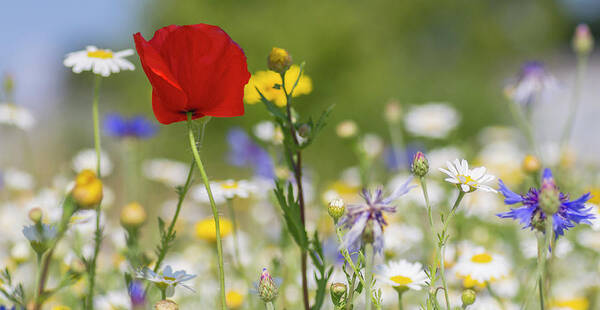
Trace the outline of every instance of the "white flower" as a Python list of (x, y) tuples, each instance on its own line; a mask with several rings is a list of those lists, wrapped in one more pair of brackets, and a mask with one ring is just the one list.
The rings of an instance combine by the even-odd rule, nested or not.
[(494, 175), (486, 174), (486, 167), (480, 167), (470, 170), (466, 160), (459, 161), (459, 159), (455, 159), (454, 163), (448, 162), (447, 163), (448, 170), (439, 167), (440, 171), (448, 175), (450, 177), (445, 179), (448, 182), (458, 185), (463, 192), (471, 192), (477, 189), (480, 189), (491, 192), (496, 192), (496, 190), (485, 184), (495, 179)]
[(134, 54), (133, 49), (128, 49), (117, 52), (114, 52), (108, 49), (99, 49), (94, 46), (87, 46), (86, 50), (68, 53), (63, 63), (66, 67), (72, 67), (73, 73), (80, 73), (84, 71), (92, 71), (96, 74), (106, 77), (110, 76), (111, 73), (117, 73), (123, 70), (134, 70), (134, 65), (124, 58)]
[(147, 160), (143, 162), (142, 167), (143, 173), (145, 177), (151, 180), (160, 182), (168, 186), (174, 187), (184, 184), (189, 170), (189, 165), (184, 163), (168, 159), (157, 158), (157, 159)]
[(19, 191), (32, 190), (35, 184), (33, 177), (29, 173), (13, 168), (9, 168), (3, 172), (2, 180), (4, 184), (7, 188), (12, 190)]
[(354, 121), (350, 120), (345, 120), (338, 124), (336, 128), (336, 132), (339, 137), (344, 138), (349, 138), (353, 137), (357, 134), (358, 130), (358, 126), (357, 125)]
[(131, 309), (131, 303), (129, 295), (123, 290), (118, 290), (114, 291), (110, 291), (104, 295), (97, 296), (94, 300), (94, 309), (103, 310), (120, 310)]
[[(85, 149), (76, 154), (72, 161), (72, 166), (75, 172), (79, 173), (84, 170), (90, 170), (96, 173), (97, 169), (97, 158), (96, 153), (94, 149)], [(100, 154), (101, 170), (101, 176), (105, 176), (110, 175), (113, 169), (113, 166), (111, 161), (107, 154), (102, 150)]]
[(463, 153), (457, 148), (453, 147), (445, 147), (441, 148), (437, 148), (430, 151), (426, 154), (426, 156), (429, 162), (430, 171), (438, 170), (440, 168), (445, 167), (446, 163), (456, 158), (464, 157)]
[(430, 103), (423, 105), (414, 107), (405, 115), (405, 126), (407, 131), (417, 136), (422, 136), (432, 138), (444, 138), (460, 123), (460, 117), (456, 110), (446, 103)]
[(360, 146), (362, 151), (368, 159), (372, 159), (376, 157), (382, 153), (384, 146), (383, 140), (377, 135), (372, 133), (369, 133), (364, 135), (365, 136), (361, 139)]
[(187, 274), (186, 270), (180, 270), (173, 272), (173, 271), (170, 265), (167, 265), (162, 272), (156, 273), (147, 267), (140, 271), (136, 272), (136, 277), (150, 281), (154, 283), (161, 289), (165, 290), (167, 297), (171, 297), (174, 293), (174, 288), (178, 285), (182, 286), (192, 291), (192, 288), (182, 283), (183, 282), (190, 280), (196, 277), (196, 275)]
[(273, 142), (275, 138), (276, 134), (276, 128), (274, 123), (270, 121), (263, 121), (261, 122), (260, 122), (254, 126), (253, 131), (254, 135), (259, 139), (265, 142)]
[(32, 128), (35, 124), (35, 120), (31, 113), (26, 108), (9, 103), (0, 103), (0, 124), (4, 124), (17, 127), (23, 130), (27, 130)]
[(421, 265), (419, 262), (411, 263), (405, 260), (400, 260), (398, 261), (393, 261), (380, 267), (376, 275), (377, 279), (394, 287), (403, 287), (415, 290), (421, 290), (426, 284), (428, 278)]
[(509, 271), (509, 263), (503, 256), (490, 253), (480, 246), (476, 248), (467, 248), (460, 257), (454, 269), (455, 273), (460, 277), (468, 278), (482, 285), (487, 282), (498, 280), (508, 275)]
[[(226, 181), (215, 182), (211, 182), (211, 191), (216, 203), (220, 203), (224, 202), (228, 199), (232, 199), (236, 197), (243, 198), (248, 198), (250, 194), (257, 191), (257, 187), (252, 182), (245, 180), (241, 180), (237, 181), (233, 180), (224, 180)], [(197, 185), (192, 190), (192, 197), (199, 202), (209, 202), (209, 198), (206, 191), (206, 187), (203, 185)]]
[(418, 244), (420, 244), (423, 238), (423, 233), (418, 227), (404, 224), (399, 224), (391, 223), (384, 231), (385, 250), (387, 254), (388, 253), (399, 254), (407, 252), (412, 247)]

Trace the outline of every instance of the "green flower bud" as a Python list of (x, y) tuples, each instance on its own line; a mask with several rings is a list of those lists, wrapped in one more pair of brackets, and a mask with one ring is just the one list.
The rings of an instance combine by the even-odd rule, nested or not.
[(275, 283), (266, 268), (263, 268), (260, 278), (258, 288), (258, 292), (259, 296), (263, 302), (268, 303), (266, 302), (271, 302), (277, 297), (278, 293), (278, 289)]
[(467, 306), (471, 305), (475, 302), (476, 298), (476, 292), (472, 289), (465, 289), (462, 293), (461, 298), (463, 305)]
[(268, 57), (268, 68), (273, 71), (277, 72), (281, 74), (288, 70), (292, 63), (292, 58), (286, 50), (281, 48), (273, 47)]
[(426, 175), (428, 173), (429, 169), (429, 165), (427, 160), (425, 156), (422, 152), (417, 152), (414, 157), (412, 165), (412, 172), (415, 176), (422, 177)]
[(539, 202), (540, 206), (546, 215), (550, 216), (556, 213), (558, 209), (561, 204), (559, 197), (559, 192), (555, 189), (545, 189), (543, 187), (539, 198)]
[(345, 212), (345, 203), (343, 200), (338, 198), (339, 199), (334, 199), (329, 202), (328, 209), (328, 213), (337, 223), (337, 220), (343, 216)]
[(34, 222), (34, 223), (38, 223), (41, 222), (43, 215), (43, 211), (39, 208), (34, 208), (30, 210), (28, 214), (30, 220)]
[(330, 287), (330, 292), (332, 301), (336, 308), (336, 309), (340, 309), (344, 307), (345, 307), (347, 300), (347, 286), (343, 283), (333, 283)]
[(576, 29), (573, 39), (572, 44), (573, 50), (578, 54), (584, 55), (588, 55), (593, 49), (594, 44), (594, 40), (589, 28), (586, 24), (579, 24)]

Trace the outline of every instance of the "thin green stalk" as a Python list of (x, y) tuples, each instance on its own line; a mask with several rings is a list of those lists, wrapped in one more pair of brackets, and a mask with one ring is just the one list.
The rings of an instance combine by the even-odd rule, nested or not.
[[(96, 213), (94, 240), (95, 243), (93, 256), (89, 268), (89, 282), (87, 298), (85, 305), (86, 309), (88, 310), (92, 309), (94, 294), (97, 257), (99, 253), (102, 241), (102, 230), (100, 226), (101, 206), (101, 202), (99, 202), (95, 209)], [(101, 178), (101, 149), (99, 117), (99, 92), (101, 81), (101, 75), (95, 75), (93, 97), (93, 103), (92, 107), (93, 113), (94, 141), (96, 156), (96, 174), (98, 178)]]
[(193, 133), (192, 118), (193, 112), (187, 112), (188, 133), (189, 141), (198, 169), (200, 173), (208, 195), (215, 223), (216, 233), (216, 241), (218, 260), (218, 273), (220, 285), (220, 289), (221, 309), (225, 309), (226, 305), (223, 260), (223, 254), (218, 210), (211, 190), (209, 181), (199, 154), (195, 138)]
[(231, 198), (227, 198), (229, 199), (226, 199), (228, 209), (232, 223), (233, 227), (233, 231), (234, 251), (234, 262), (238, 265), (238, 269), (241, 268), (241, 265), (239, 253), (238, 227), (233, 204), (233, 199)]
[(354, 293), (355, 289), (354, 286), (356, 281), (357, 275), (356, 273), (353, 273), (351, 280), (348, 287), (349, 289), (348, 297), (346, 303), (345, 309), (347, 310), (351, 310), (353, 309), (354, 299)]
[(538, 264), (537, 268), (538, 278), (538, 287), (539, 299), (540, 309), (543, 310), (545, 309), (544, 284), (543, 283), (543, 275), (545, 267), (544, 266), (546, 251), (544, 244), (545, 243), (544, 236), (539, 232), (537, 237), (538, 253), (538, 258), (537, 256)]
[[(357, 266), (356, 266), (352, 260), (350, 255), (348, 249), (344, 248), (340, 250), (340, 251), (344, 258), (347, 263), (349, 264), (353, 271), (355, 275), (357, 275), (359, 280), (363, 286), (363, 287), (367, 286), (364, 280), (361, 276)], [(336, 226), (336, 233), (338, 241), (341, 244), (343, 240), (342, 235), (341, 228)]]
[(572, 101), (570, 107), (568, 116), (563, 133), (561, 139), (561, 149), (564, 149), (568, 144), (573, 130), (575, 117), (577, 113), (578, 107), (580, 103), (581, 87), (586, 73), (588, 56), (586, 55), (578, 55), (577, 60), (577, 65), (575, 82), (572, 97)]
[(448, 215), (444, 220), (443, 228), (441, 234), (441, 239), (439, 243), (439, 252), (440, 254), (438, 260), (439, 261), (440, 275), (444, 291), (444, 295), (446, 303), (447, 310), (450, 310), (450, 304), (449, 300), (448, 289), (445, 274), (445, 264), (444, 260), (445, 250), (445, 245), (448, 239), (447, 232), (448, 226), (465, 194), (465, 192), (459, 189), (459, 195), (456, 200), (451, 210)]
[(374, 261), (374, 249), (372, 243), (367, 243), (365, 246), (365, 258), (366, 262), (364, 287), (365, 289), (365, 302), (366, 310), (372, 310), (372, 295), (371, 288), (372, 276), (372, 272)]
[(273, 303), (271, 302), (267, 302), (266, 305), (266, 309), (269, 310), (273, 310), (275, 309)]
[(402, 300), (403, 294), (405, 292), (402, 292), (398, 290), (397, 289), (398, 297), (398, 308), (399, 310), (403, 310), (404, 309), (403, 304), (403, 298)]
[[(432, 211), (427, 188), (425, 175), (420, 177), (420, 182), (424, 198), (426, 205), (428, 215), (429, 225), (430, 232), (433, 239), (432, 241), (432, 245), (434, 249), (433, 258), (433, 264), (437, 264), (437, 257), (438, 253), (437, 251), (433, 220)], [(431, 280), (429, 284), (429, 299), (433, 300), (434, 298), (435, 283), (437, 282), (437, 268), (431, 268), (432, 275), (431, 276)]]

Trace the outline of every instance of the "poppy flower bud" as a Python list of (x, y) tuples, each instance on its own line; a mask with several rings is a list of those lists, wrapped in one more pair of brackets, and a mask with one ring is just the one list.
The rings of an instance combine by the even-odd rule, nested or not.
[(337, 198), (339, 199), (334, 199), (329, 202), (328, 209), (328, 214), (333, 218), (336, 223), (342, 215), (343, 217), (343, 215), (345, 211), (345, 202), (341, 199)]
[(346, 305), (347, 293), (347, 286), (343, 283), (333, 283), (330, 287), (330, 292), (332, 301), (336, 308), (337, 309), (341, 309)]
[(465, 289), (462, 293), (461, 298), (463, 305), (466, 306), (472, 305), (475, 302), (476, 298), (476, 292), (472, 289)]
[(281, 48), (273, 47), (268, 57), (268, 69), (274, 71), (280, 73), (280, 74), (286, 72), (292, 64), (292, 58), (286, 50)]
[(145, 210), (142, 205), (136, 202), (132, 202), (123, 207), (121, 212), (120, 217), (121, 224), (125, 227), (131, 228), (135, 228), (140, 226), (146, 221), (147, 215)]
[(538, 158), (533, 155), (526, 155), (522, 163), (522, 167), (525, 172), (530, 173), (537, 173), (541, 168), (541, 164)]
[(425, 176), (428, 172), (429, 170), (429, 166), (428, 161), (423, 153), (419, 151), (415, 154), (412, 165), (412, 173), (417, 176), (421, 177)]
[(583, 55), (588, 55), (593, 49), (594, 41), (589, 28), (587, 24), (579, 24), (576, 28), (572, 43), (573, 50), (578, 54)]
[(393, 100), (389, 102), (388, 102), (385, 107), (385, 114), (384, 116), (389, 123), (397, 123), (400, 119), (402, 116), (402, 110), (400, 105), (398, 101), (394, 100)]
[(260, 277), (258, 288), (258, 292), (259, 296), (263, 302), (268, 303), (266, 302), (271, 302), (277, 297), (278, 293), (278, 289), (273, 279), (265, 267), (264, 267)]
[(171, 300), (161, 300), (157, 302), (154, 307), (155, 310), (177, 310), (179, 309), (178, 304)]
[(41, 209), (39, 208), (34, 208), (30, 210), (28, 214), (30, 220), (34, 222), (34, 223), (38, 223), (41, 222), (43, 215), (43, 213)]
[(96, 177), (95, 173), (90, 170), (82, 170), (77, 176), (75, 181), (75, 185), (72, 191), (72, 195), (74, 199), (77, 203), (80, 208), (85, 209), (91, 209), (96, 205), (100, 203), (103, 197), (103, 185), (101, 180)]
[(358, 127), (357, 125), (354, 121), (350, 120), (347, 120), (342, 122), (337, 125), (336, 130), (337, 135), (341, 138), (350, 138), (356, 136), (356, 135), (358, 131)]

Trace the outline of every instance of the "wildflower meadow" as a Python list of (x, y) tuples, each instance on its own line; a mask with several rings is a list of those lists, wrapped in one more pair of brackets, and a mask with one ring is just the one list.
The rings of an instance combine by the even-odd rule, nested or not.
[[(590, 26), (582, 22), (566, 31), (569, 43), (562, 55), (572, 75), (555, 74), (552, 56), (539, 54), (540, 60), (524, 59), (493, 87), (492, 96), (498, 108), (492, 113), (482, 101), (465, 109), (435, 93), (421, 93), (422, 100), (406, 99), (401, 90), (372, 87), (336, 87), (328, 80), (349, 80), (369, 72), (353, 72), (347, 77), (335, 73), (344, 70), (335, 59), (312, 61), (297, 45), (259, 40), (249, 49), (243, 44), (255, 39), (230, 31), (228, 23), (214, 24), (198, 19), (193, 23), (174, 23), (122, 33), (119, 46), (96, 42), (92, 32), (79, 47), (53, 59), (52, 75), (66, 75), (72, 85), (78, 108), (57, 108), (62, 112), (49, 116), (20, 102), (18, 70), (36, 69), (14, 67), (3, 75), (0, 103), (0, 150), (7, 154), (0, 164), (0, 309), (55, 310), (293, 309), (523, 310), (600, 310), (600, 150), (583, 150), (575, 141), (595, 146), (596, 132), (580, 137), (577, 128), (591, 128), (598, 114), (582, 115), (582, 94), (598, 90), (586, 88), (593, 69), (594, 37)], [(359, 103), (364, 108), (356, 110), (344, 100), (314, 101), (323, 94), (373, 92), (393, 99)], [(55, 123), (72, 137), (57, 143), (31, 143), (51, 135), (46, 123)], [(552, 98), (567, 92), (564, 111), (553, 113)], [(432, 73), (427, 78), (433, 85), (439, 77)], [(353, 52), (335, 45), (339, 54)], [(497, 120), (482, 124), (481, 118)], [(400, 70), (394, 74), (414, 74)]]

